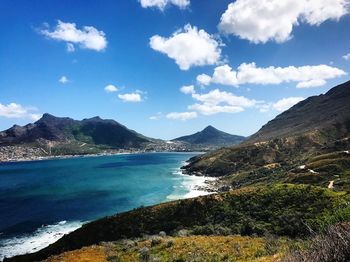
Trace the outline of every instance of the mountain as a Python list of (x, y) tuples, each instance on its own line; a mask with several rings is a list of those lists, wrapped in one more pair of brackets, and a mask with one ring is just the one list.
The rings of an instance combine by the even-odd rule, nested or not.
[(134, 148), (139, 148), (145, 143), (150, 142), (150, 139), (124, 126), (113, 120), (104, 120), (99, 117), (96, 117), (79, 121), (64, 117), (56, 117), (46, 113), (37, 122), (23, 126), (16, 125), (11, 128), (0, 133), (0, 146), (20, 145), (41, 146), (45, 145), (55, 148), (61, 147), (69, 151), (81, 151), (85, 148), (115, 149)]
[[(328, 167), (323, 166), (323, 168), (330, 168), (330, 163), (339, 170), (341, 169), (339, 162), (343, 151), (348, 152), (350, 145), (350, 81), (333, 88), (325, 94), (311, 97), (297, 104), (288, 110), (279, 115), (274, 119), (266, 124), (256, 133), (241, 144), (228, 148), (221, 149), (192, 159), (189, 165), (185, 167), (186, 171), (193, 174), (215, 176), (234, 176), (234, 174), (245, 172), (256, 172), (258, 168), (261, 172), (270, 173), (264, 169), (270, 169), (274, 166), (284, 170), (291, 170), (299, 165), (305, 165), (314, 157), (324, 154), (335, 154), (339, 151), (339, 157), (324, 163), (328, 163)], [(251, 180), (244, 176), (245, 181)], [(327, 159), (327, 155), (323, 158)]]
[(283, 137), (287, 137), (304, 134), (308, 132), (319, 131), (325, 131), (329, 130), (332, 133), (328, 134), (334, 138), (341, 137), (349, 133), (350, 127), (350, 81), (331, 89), (326, 94), (310, 97), (300, 102), (288, 110), (279, 115), (274, 119), (265, 125), (255, 134), (250, 137), (245, 143), (249, 143), (260, 142)]
[(228, 146), (240, 143), (246, 139), (242, 136), (232, 135), (219, 130), (209, 125), (204, 129), (201, 131), (191, 135), (179, 137), (180, 138), (173, 139), (173, 141), (179, 141), (187, 143), (194, 145), (207, 146), (207, 147), (218, 148), (226, 146)]

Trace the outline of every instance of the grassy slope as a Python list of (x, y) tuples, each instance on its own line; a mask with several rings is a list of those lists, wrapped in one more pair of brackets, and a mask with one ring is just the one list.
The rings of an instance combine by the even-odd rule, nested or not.
[(229, 236), (209, 236), (211, 237), (202, 236), (166, 237), (152, 236), (146, 238), (108, 243), (104, 243), (98, 246), (93, 246), (74, 251), (67, 252), (57, 256), (50, 257), (46, 262), (70, 261), (75, 262), (91, 261), (92, 256), (97, 259), (93, 261), (118, 261), (120, 262), (147, 261), (148, 258), (151, 261), (239, 261), (267, 261), (276, 261), (285, 250), (287, 243), (286, 239), (278, 240), (274, 238), (258, 237)]
[(294, 237), (299, 236), (305, 236), (309, 233), (308, 226), (317, 231), (329, 223), (350, 218), (350, 214), (348, 206), (349, 194), (342, 192), (334, 192), (330, 190), (304, 185), (279, 184), (270, 186), (247, 187), (225, 193), (186, 200), (177, 201), (139, 209), (95, 221), (86, 225), (74, 232), (64, 237), (54, 244), (35, 254), (15, 258), (9, 261), (32, 261), (46, 258), (50, 255), (72, 250), (106, 241), (114, 241), (122, 239), (139, 237), (145, 234), (157, 234), (162, 230), (169, 234), (174, 234), (182, 229), (187, 229), (191, 234), (208, 235), (228, 235), (235, 234), (250, 235), (255, 234), (262, 235), (267, 232), (278, 235)]

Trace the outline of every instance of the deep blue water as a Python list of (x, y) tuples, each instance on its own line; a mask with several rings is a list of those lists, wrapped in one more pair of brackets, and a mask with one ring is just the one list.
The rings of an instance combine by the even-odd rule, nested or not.
[[(77, 158), (55, 160), (9, 163), (0, 164), (0, 256), (8, 255), (9, 251), (3, 251), (10, 245), (20, 244), (24, 250), (25, 239), (36, 234), (36, 239), (46, 237), (47, 231), (59, 233), (67, 232), (70, 228), (74, 229), (81, 223), (141, 206), (156, 204), (167, 200), (171, 194), (173, 199), (188, 193), (188, 188), (181, 186), (185, 178), (178, 173), (178, 168), (196, 153), (148, 153), (146, 154), (139, 154)], [(17, 241), (21, 237), (24, 244), (12, 242), (15, 235)]]

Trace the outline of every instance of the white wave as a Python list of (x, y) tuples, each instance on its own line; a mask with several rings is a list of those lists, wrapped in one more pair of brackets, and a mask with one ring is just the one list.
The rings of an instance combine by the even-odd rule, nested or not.
[(55, 242), (66, 234), (67, 234), (81, 227), (83, 223), (78, 221), (69, 222), (65, 221), (61, 221), (57, 223), (52, 225), (46, 225), (39, 228), (32, 234), (27, 234), (10, 238), (4, 239), (0, 239), (0, 262), (6, 257), (12, 257), (12, 256), (35, 252), (46, 247), (51, 244)]
[(207, 186), (207, 182), (216, 180), (217, 179), (212, 177), (196, 176), (184, 175), (180, 168), (178, 168), (173, 172), (174, 176), (173, 180), (178, 180), (179, 184), (178, 184), (173, 187), (173, 191), (170, 195), (166, 196), (168, 201), (181, 199), (192, 198), (194, 197), (206, 195), (214, 193), (215, 192), (209, 192), (202, 189)]

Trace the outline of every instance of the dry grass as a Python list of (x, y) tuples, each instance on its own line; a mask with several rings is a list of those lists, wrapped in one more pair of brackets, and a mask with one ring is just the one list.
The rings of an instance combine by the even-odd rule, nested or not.
[(105, 252), (105, 248), (102, 246), (93, 246), (89, 247), (85, 247), (81, 249), (68, 252), (66, 252), (57, 256), (53, 256), (45, 260), (44, 262), (107, 262), (107, 260)]
[[(167, 237), (162, 239), (157, 245), (152, 245), (152, 240), (141, 240), (137, 242), (131, 247), (129, 242), (125, 247), (125, 243), (109, 243), (105, 245), (108, 255), (108, 261), (128, 262), (139, 261), (175, 261), (179, 262), (184, 261), (202, 262), (209, 261), (254, 261), (258, 262), (278, 261), (281, 254), (277, 251), (271, 254), (265, 238), (236, 236), (190, 236), (188, 237)], [(149, 253), (145, 256), (141, 255), (146, 249)]]

